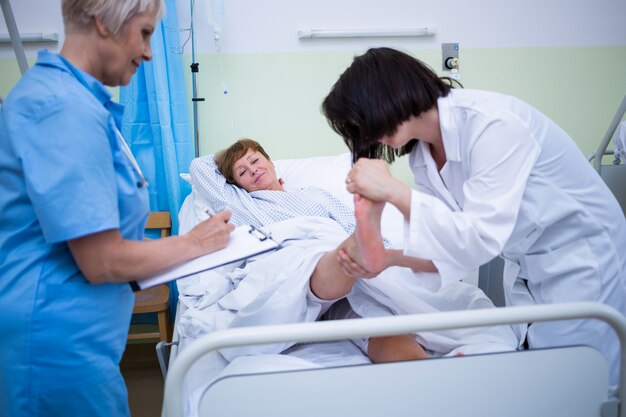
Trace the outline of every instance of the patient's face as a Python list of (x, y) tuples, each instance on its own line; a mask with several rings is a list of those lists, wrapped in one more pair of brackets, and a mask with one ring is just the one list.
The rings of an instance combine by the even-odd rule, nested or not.
[(233, 168), (233, 175), (238, 185), (242, 188), (249, 192), (261, 190), (275, 190), (284, 191), (276, 175), (274, 164), (260, 153), (249, 149), (245, 155), (234, 163)]

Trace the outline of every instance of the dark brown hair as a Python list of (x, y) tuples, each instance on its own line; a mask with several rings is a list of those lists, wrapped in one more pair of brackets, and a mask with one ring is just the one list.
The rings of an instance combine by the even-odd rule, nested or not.
[(398, 127), (412, 116), (416, 116), (436, 106), (438, 97), (445, 97), (452, 87), (453, 80), (447, 77), (440, 78), (423, 62), (403, 52), (389, 48), (374, 48), (361, 55), (354, 58), (353, 62), (340, 77), (322, 103), (322, 111), (333, 130), (341, 136), (351, 152), (354, 162), (360, 157), (383, 159), (390, 163), (397, 157), (410, 152), (417, 141), (413, 140), (402, 148), (396, 150), (377, 141), (384, 136), (394, 134)]

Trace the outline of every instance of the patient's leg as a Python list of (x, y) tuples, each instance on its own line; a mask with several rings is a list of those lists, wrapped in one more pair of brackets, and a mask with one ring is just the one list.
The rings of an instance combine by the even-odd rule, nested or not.
[(339, 248), (332, 251), (327, 252), (320, 258), (310, 278), (310, 287), (313, 293), (318, 297), (325, 300), (332, 300), (344, 297), (350, 292), (357, 277), (346, 274), (337, 260)]
[[(365, 338), (355, 338), (351, 339), (363, 352), (367, 354), (371, 361), (375, 363), (422, 359), (429, 357), (422, 346), (416, 341), (414, 335), (410, 334), (400, 335)], [(333, 304), (327, 312), (323, 316), (325, 320), (360, 319), (362, 317), (353, 310), (347, 298), (345, 298)]]
[(410, 267), (415, 270), (428, 270), (431, 265), (432, 272), (436, 270), (431, 262), (404, 256), (400, 250), (385, 250), (380, 229), (384, 202), (375, 202), (355, 193), (355, 214), (357, 226), (354, 233), (349, 237), (335, 250), (325, 253), (320, 259), (310, 279), (310, 287), (314, 294), (321, 299), (329, 300), (341, 298), (350, 292), (357, 277), (364, 278), (372, 278), (391, 265)]
[(355, 193), (354, 199), (355, 207), (356, 226), (355, 235), (358, 246), (360, 258), (359, 263), (369, 271), (373, 273), (379, 273), (387, 267), (387, 255), (383, 243), (381, 232), (381, 222), (382, 212), (384, 208), (385, 202), (375, 202)]
[(379, 337), (373, 337), (369, 339), (367, 354), (371, 361), (375, 363), (400, 361), (407, 360), (424, 359), (429, 357), (421, 345), (416, 341), (414, 336), (410, 334), (391, 336)]

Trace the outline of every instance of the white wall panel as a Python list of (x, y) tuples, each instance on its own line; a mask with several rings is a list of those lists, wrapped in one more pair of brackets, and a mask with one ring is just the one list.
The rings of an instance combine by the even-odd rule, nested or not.
[[(393, 46), (401, 48), (438, 48), (441, 42), (459, 42), (465, 47), (607, 46), (626, 44), (626, 0), (450, 0), (444, 1), (402, 0), (225, 0), (225, 14), (221, 42), (221, 52), (248, 53), (306, 51), (359, 50), (372, 46)], [(11, 0), (12, 6), (20, 32), (57, 32), (60, 38), (60, 43), (27, 45), (27, 53), (32, 56), (37, 49), (44, 47), (56, 51), (62, 43), (63, 35), (60, 0)], [(299, 40), (296, 33), (300, 29), (382, 29), (433, 26), (437, 29), (436, 37), (424, 38)], [(195, 0), (198, 53), (214, 51), (213, 32), (208, 22), (208, 3), (212, 0)], [(189, 25), (190, 0), (178, 0), (176, 4), (181, 28)], [(13, 54), (9, 44), (0, 45), (0, 58)], [(0, 18), (0, 33), (7, 33), (5, 21)], [(186, 52), (190, 52), (190, 41), (186, 46)]]
[[(221, 44), (222, 52), (244, 53), (363, 49), (369, 46), (394, 46), (404, 48), (438, 48), (441, 42), (460, 42), (466, 47), (610, 46), (626, 44), (626, 0), (484, 0), (473, 1), (461, 0), (436, 1), (412, 0), (265, 0), (225, 0), (225, 14)], [(439, 31), (435, 37), (404, 39), (365, 39), (299, 40), (296, 33), (300, 29), (335, 29), (402, 28), (433, 26)], [(212, 0), (197, 0), (196, 26), (199, 52), (213, 51), (212, 30), (208, 23), (207, 5)], [(185, 26), (189, 21), (189, 1), (177, 2), (180, 20)]]

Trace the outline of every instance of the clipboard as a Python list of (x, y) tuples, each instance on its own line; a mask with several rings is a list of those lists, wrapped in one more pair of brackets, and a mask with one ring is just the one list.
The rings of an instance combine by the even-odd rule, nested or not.
[(230, 235), (228, 245), (224, 248), (218, 251), (201, 256), (176, 266), (144, 279), (130, 282), (131, 287), (135, 292), (178, 279), (200, 272), (220, 267), (235, 262), (239, 261), (270, 251), (280, 248), (282, 246), (272, 239), (271, 236), (262, 230), (251, 225), (243, 225), (236, 228)]

